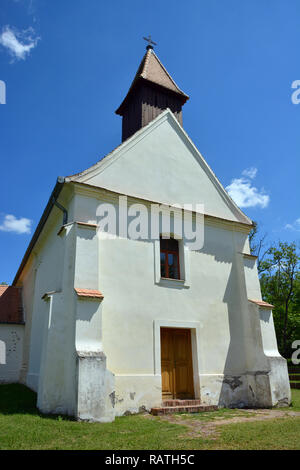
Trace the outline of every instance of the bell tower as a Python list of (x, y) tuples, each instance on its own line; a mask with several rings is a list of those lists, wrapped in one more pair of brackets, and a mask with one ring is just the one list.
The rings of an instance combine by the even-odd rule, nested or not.
[(143, 38), (148, 41), (147, 50), (140, 64), (134, 79), (124, 100), (116, 111), (116, 114), (122, 116), (122, 142), (141, 128), (145, 126), (168, 107), (173, 112), (178, 121), (182, 124), (182, 107), (189, 98), (176, 84), (162, 64), (155, 53), (152, 45), (155, 44), (150, 38)]

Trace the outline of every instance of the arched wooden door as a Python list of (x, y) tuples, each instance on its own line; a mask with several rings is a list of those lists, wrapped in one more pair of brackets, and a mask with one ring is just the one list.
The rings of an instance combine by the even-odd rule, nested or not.
[(193, 374), (192, 359), (191, 334), (190, 329), (165, 328), (161, 328), (161, 362), (162, 384), (162, 396), (164, 400), (171, 399), (194, 399), (194, 394)]

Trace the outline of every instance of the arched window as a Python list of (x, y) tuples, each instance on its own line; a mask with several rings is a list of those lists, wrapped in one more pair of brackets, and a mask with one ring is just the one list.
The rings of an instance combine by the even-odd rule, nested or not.
[(166, 239), (160, 238), (160, 250), (161, 272), (161, 277), (164, 278), (176, 279), (180, 279), (180, 274), (179, 251), (179, 246), (178, 241), (172, 238)]

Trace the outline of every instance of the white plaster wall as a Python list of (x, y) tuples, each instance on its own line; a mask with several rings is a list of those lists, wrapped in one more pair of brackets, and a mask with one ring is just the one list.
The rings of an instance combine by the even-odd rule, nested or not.
[(272, 311), (269, 309), (263, 308), (259, 308), (260, 318), (260, 322), (262, 338), (264, 351), (266, 355), (275, 356), (280, 356), (278, 349), (273, 318)]
[[(222, 394), (228, 397), (229, 393), (224, 389), (222, 376), (244, 375), (247, 368), (245, 345), (245, 317), (248, 313), (241, 301), (241, 296), (246, 294), (241, 291), (239, 279), (243, 276), (243, 264), (237, 262), (237, 255), (245, 246), (247, 234), (242, 232), (235, 233), (221, 225), (211, 225), (208, 221), (205, 226), (205, 241), (203, 250), (197, 252), (189, 251), (189, 285), (185, 286), (177, 282), (158, 283), (155, 274), (155, 242), (124, 239), (99, 239), (99, 281), (98, 288), (104, 295), (102, 306), (102, 336), (103, 350), (107, 357), (107, 368), (116, 375), (116, 414), (137, 411), (143, 407), (153, 406), (161, 402), (161, 382), (160, 371), (155, 370), (156, 357), (154, 331), (154, 322), (159, 321), (163, 323), (178, 322), (182, 325), (194, 322), (198, 324), (199, 339), (197, 352), (199, 359), (196, 374), (208, 402), (218, 403)], [(89, 221), (95, 223), (95, 200), (76, 195), (79, 200), (74, 202), (76, 219)], [(247, 385), (245, 379), (241, 388), (237, 393), (237, 401), (247, 400)], [(84, 250), (77, 268), (80, 273), (84, 272)], [(86, 273), (86, 288), (89, 283), (89, 274)]]
[(24, 319), (25, 323), (24, 328), (24, 335), (22, 361), (22, 365), (20, 377), (20, 382), (26, 384), (29, 361), (31, 334), (33, 307), (34, 296), (35, 280), (36, 270), (34, 261), (31, 261), (27, 266), (23, 274), (22, 296), (23, 310)]
[[(44, 232), (35, 248), (32, 258), (32, 267), (31, 272), (25, 273), (22, 282), (24, 292), (23, 297), (25, 301), (24, 307), (26, 319), (26, 342), (28, 361), (27, 369), (28, 369), (26, 382), (29, 387), (37, 392), (38, 385), (45, 319), (47, 318), (47, 306), (42, 297), (46, 292), (61, 290), (62, 286), (63, 258), (63, 240), (57, 235), (62, 223), (62, 213), (55, 207), (47, 223), (47, 228)], [(26, 349), (23, 356), (26, 357)], [(29, 334), (30, 341), (27, 336)]]
[(0, 324), (0, 383), (17, 383), (19, 380), (22, 363), (23, 337), (24, 333), (24, 325), (10, 324)]
[(101, 299), (77, 298), (74, 288), (98, 289), (98, 265), (97, 261), (98, 241), (95, 235), (95, 229), (71, 222), (59, 233), (64, 245), (61, 276), (62, 284), (59, 292), (50, 292), (43, 301), (45, 313), (44, 329), (42, 335), (42, 349), (38, 388), (38, 399), (37, 406), (42, 412), (51, 413), (62, 413), (75, 416), (79, 419), (102, 421), (111, 421), (115, 415), (110, 396), (113, 392), (114, 377), (106, 368), (106, 358), (102, 351), (101, 304)]
[[(238, 292), (234, 293), (236, 285), (236, 274), (232, 265), (234, 261), (233, 254), (232, 238), (228, 232), (220, 232), (220, 245), (227, 245), (226, 255), (221, 254), (218, 261), (214, 255), (209, 253), (209, 247), (213, 240), (210, 227), (207, 231), (209, 238), (207, 253), (190, 252), (191, 284), (190, 289), (183, 289), (175, 282), (165, 286), (155, 284), (153, 278), (154, 249), (152, 243), (139, 241), (124, 240), (100, 241), (100, 284), (105, 297), (103, 302), (104, 348), (108, 354), (108, 364), (116, 372), (148, 373), (153, 371), (153, 321), (162, 319), (175, 321), (200, 322), (202, 361), (203, 372), (223, 373), (225, 367), (229, 367), (231, 372), (238, 371), (244, 366), (244, 359), (241, 353), (242, 341), (238, 335), (232, 335), (234, 326), (238, 332), (241, 315), (239, 308)], [(128, 338), (135, 338), (135, 350), (128, 348)], [(237, 325), (232, 325), (236, 319)], [(224, 253), (219, 245), (220, 252)]]
[[(133, 408), (133, 402), (129, 395), (135, 392), (140, 406), (147, 402), (148, 387), (144, 387), (145, 380), (149, 380), (148, 376), (154, 373), (155, 357), (153, 331), (153, 320), (181, 322), (199, 322), (199, 355), (201, 360), (199, 374), (241, 374), (246, 368), (243, 334), (243, 313), (240, 307), (240, 300), (237, 279), (238, 273), (235, 263), (234, 245), (232, 235), (229, 231), (207, 227), (205, 248), (204, 252), (190, 252), (190, 288), (182, 288), (175, 283), (170, 282), (168, 286), (154, 284), (154, 247), (152, 242), (125, 240), (100, 240), (99, 254), (100, 272), (100, 285), (105, 297), (103, 303), (103, 347), (107, 357), (107, 366), (116, 376), (116, 383), (121, 387), (126, 383), (126, 389), (116, 390), (119, 402), (117, 404), (124, 412), (126, 407)], [(160, 381), (155, 378), (153, 384), (156, 389), (156, 399), (160, 394)]]
[(41, 362), (38, 386), (38, 407), (42, 412), (61, 413), (76, 416), (77, 402), (77, 393), (76, 378), (77, 374), (75, 342), (76, 316), (76, 297), (74, 289), (75, 264), (76, 256), (76, 224), (71, 222), (56, 236), (62, 242), (62, 254), (59, 265), (61, 284), (58, 291), (49, 293), (43, 300), (45, 314), (44, 327), (42, 333), (42, 352), (40, 362)]
[(279, 353), (277, 343), (272, 312), (271, 310), (263, 308), (259, 308), (259, 313), (262, 339), (264, 352), (268, 360), (270, 372), (270, 388), (273, 406), (285, 406), (289, 404), (291, 400), (291, 395), (288, 371), (287, 362)]
[[(80, 380), (78, 402), (84, 417), (89, 415), (86, 406), (90, 387), (85, 378), (88, 370), (94, 370), (97, 364), (96, 356), (91, 360), (79, 354), (104, 352), (107, 357), (107, 374), (98, 372), (106, 384), (105, 375), (114, 374), (116, 387), (114, 393), (108, 394), (117, 414), (134, 412), (160, 404), (161, 398), (161, 381), (160, 370), (154, 365), (161, 362), (155, 347), (155, 321), (165, 325), (180, 323), (181, 327), (188, 327), (192, 323), (197, 323), (197, 342), (193, 345), (195, 394), (205, 403), (227, 405), (233, 402), (238, 405), (247, 404), (249, 397), (247, 371), (253, 371), (261, 359), (263, 369), (265, 360), (260, 343), (255, 353), (256, 335), (260, 333), (256, 320), (250, 324), (244, 261), (239, 253), (247, 247), (247, 234), (222, 223), (205, 219), (204, 248), (200, 251), (190, 251), (184, 255), (188, 257), (189, 284), (175, 282), (159, 283), (155, 272), (155, 242), (121, 239), (97, 238), (96, 231), (80, 226), (69, 228), (59, 237), (60, 220), (56, 219), (36, 254), (35, 291), (33, 305), (28, 383), (36, 390), (43, 343), (51, 354), (40, 378), (39, 393), (40, 407), (44, 410), (74, 413), (76, 377)], [(94, 196), (76, 194), (71, 204), (74, 220), (96, 223), (96, 207), (101, 200)], [(99, 290), (105, 295), (100, 307), (74, 299), (74, 287)], [(62, 299), (55, 311), (56, 316), (52, 316), (49, 306), (41, 297), (45, 292), (62, 289)], [(76, 348), (78, 357), (82, 357), (82, 374), (75, 362)], [(96, 372), (89, 383), (98, 386)], [(68, 353), (70, 358), (62, 364), (58, 361)], [(109, 389), (114, 380), (109, 378), (105, 387)]]
[(113, 157), (103, 161), (99, 168), (78, 179), (92, 185), (99, 186), (111, 190), (155, 201), (159, 201), (170, 204), (205, 204), (205, 213), (232, 220), (239, 220), (239, 216), (233, 205), (229, 204), (216, 182), (212, 180), (205, 164), (201, 159), (170, 113), (161, 115), (131, 141), (122, 145), (115, 153)]
[(249, 299), (253, 299), (260, 300), (261, 298), (261, 292), (259, 280), (256, 263), (256, 260), (247, 258), (248, 257), (243, 257), (244, 266), (246, 283), (247, 295)]

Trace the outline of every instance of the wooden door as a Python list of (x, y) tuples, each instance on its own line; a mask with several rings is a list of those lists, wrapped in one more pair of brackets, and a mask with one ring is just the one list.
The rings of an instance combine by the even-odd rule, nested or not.
[(194, 398), (193, 372), (192, 363), (191, 333), (189, 329), (161, 328), (161, 360), (162, 382), (162, 391), (163, 399), (187, 399)]

